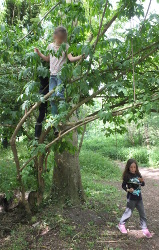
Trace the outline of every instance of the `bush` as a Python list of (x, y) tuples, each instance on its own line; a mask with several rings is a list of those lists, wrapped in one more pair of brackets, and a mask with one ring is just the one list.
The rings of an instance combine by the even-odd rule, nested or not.
[(133, 158), (137, 160), (136, 161), (142, 164), (149, 164), (149, 154), (147, 149), (146, 148), (136, 147), (134, 148), (120, 149), (119, 152), (118, 156), (120, 160), (125, 161), (129, 159), (129, 158)]
[(9, 162), (8, 163), (4, 162), (2, 163), (0, 163), (0, 192), (5, 193), (7, 199), (8, 199), (13, 196), (13, 192), (18, 186), (18, 184), (16, 176), (16, 169), (13, 163)]
[[(7, 149), (2, 149), (1, 151), (0, 164), (0, 192), (5, 193), (5, 194), (8, 200), (13, 195), (14, 191), (18, 189), (19, 187), (19, 183), (17, 179), (17, 175), (16, 166), (14, 162), (12, 153), (10, 147)], [(37, 176), (36, 171), (34, 167), (33, 161), (32, 161), (23, 169), (22, 174), (22, 180), (26, 191), (33, 190), (37, 190)], [(45, 183), (46, 193), (48, 193), (50, 189), (52, 182), (53, 163), (54, 161), (53, 157), (53, 153), (51, 153), (48, 158), (48, 167), (46, 173), (43, 174), (44, 180), (45, 178)], [(28, 150), (27, 150), (25, 142), (21, 142), (17, 144), (20, 150), (19, 156), (20, 154), (20, 160), (25, 162), (27, 160), (27, 156)]]
[(87, 150), (95, 152), (100, 154), (105, 157), (110, 158), (114, 160), (118, 159), (122, 161), (126, 161), (130, 158), (134, 158), (135, 159), (141, 164), (149, 164), (149, 155), (148, 151), (146, 147), (141, 147), (137, 146), (133, 147), (126, 141), (124, 136), (119, 135), (117, 139), (117, 148), (116, 145), (116, 138), (113, 136), (108, 137), (110, 138), (103, 137), (105, 136), (98, 138), (99, 137), (94, 138), (90, 138), (90, 139), (85, 141), (83, 145), (83, 151), (87, 151)]
[(134, 150), (133, 155), (133, 156), (139, 163), (144, 164), (149, 164), (149, 155), (147, 149), (142, 148), (138, 148)]
[(106, 157), (108, 157), (112, 159), (117, 159), (117, 148), (113, 145), (114, 141), (112, 141), (112, 140), (108, 138), (103, 137), (101, 138), (93, 138), (88, 140), (84, 142), (83, 149), (84, 150), (90, 150), (94, 152), (98, 152), (102, 155)]
[(155, 148), (154, 150), (151, 150), (150, 155), (150, 164), (154, 167), (159, 167), (159, 148)]

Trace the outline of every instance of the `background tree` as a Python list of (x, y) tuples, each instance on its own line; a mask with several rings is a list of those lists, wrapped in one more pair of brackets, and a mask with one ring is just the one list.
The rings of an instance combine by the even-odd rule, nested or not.
[(32, 21), (34, 18), (38, 18), (40, 4), (39, 1), (25, 1), (21, 0), (17, 1), (13, 0), (6, 0), (5, 2), (6, 8), (4, 17), (8, 25), (15, 25), (20, 21), (22, 22), (23, 26), (28, 28), (32, 25)]

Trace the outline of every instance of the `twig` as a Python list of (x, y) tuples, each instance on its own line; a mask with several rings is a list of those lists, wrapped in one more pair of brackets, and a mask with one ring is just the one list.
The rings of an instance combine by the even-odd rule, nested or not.
[[(154, 46), (158, 46), (159, 41), (156, 42), (151, 44), (140, 50), (135, 53), (134, 52), (134, 56), (135, 56), (146, 50), (147, 50), (153, 47)], [(124, 62), (128, 60), (133, 56), (131, 55), (124, 60), (121, 62)], [(157, 67), (157, 66), (156, 65), (156, 67)]]
[[(128, 106), (120, 109), (121, 110), (114, 111), (112, 112), (114, 116), (115, 115), (121, 113), (119, 112), (123, 112), (123, 111), (131, 108), (140, 106), (144, 104), (144, 102), (138, 102), (140, 103), (136, 103)], [(152, 103), (153, 102), (157, 100), (159, 100), (159, 97), (158, 97), (154, 99), (152, 99)]]
[(114, 241), (108, 241), (110, 240), (106, 241), (108, 240), (102, 241), (97, 241), (97, 243), (114, 243), (122, 241), (120, 240), (122, 239)]
[(121, 10), (127, 6), (127, 4), (124, 5), (120, 7), (122, 8), (119, 8), (119, 10), (117, 12), (112, 18), (109, 22), (104, 25), (104, 29), (101, 34), (102, 37), (105, 33), (116, 19), (118, 17), (118, 13), (119, 14)]
[(151, 2), (153, 0), (150, 0), (149, 3), (147, 11), (145, 16), (144, 19), (143, 23), (140, 29), (140, 33), (141, 32), (145, 22), (147, 16), (150, 8)]
[(133, 50), (133, 37), (131, 40), (132, 44), (131, 42), (132, 48), (132, 64), (133, 78), (133, 83), (134, 97), (134, 103), (136, 101), (135, 94), (135, 76), (134, 63)]
[(0, 124), (0, 126), (5, 127), (10, 127), (15, 128), (16, 126), (15, 125), (7, 124)]
[(75, 236), (79, 236), (77, 235), (81, 234), (81, 232), (79, 232), (73, 236), (72, 241), (77, 237)]
[(157, 46), (156, 48), (152, 50), (147, 54), (145, 56), (141, 57), (137, 63), (135, 63), (135, 65), (141, 62), (151, 55), (159, 49)]
[(101, 20), (98, 33), (96, 40), (93, 45), (94, 49), (94, 51), (95, 51), (97, 44), (99, 40), (102, 26), (105, 13), (107, 8), (108, 0), (106, 0), (105, 8), (104, 9)]
[(21, 173), (22, 171), (25, 167), (26, 167), (28, 163), (31, 163), (29, 162), (35, 159), (33, 158), (37, 157), (35, 155), (31, 157), (19, 170)]
[[(98, 32), (97, 37), (95, 41), (92, 46), (93, 50), (93, 53), (95, 53), (95, 50), (99, 40), (100, 36), (100, 34), (103, 22), (104, 17), (107, 7), (108, 0), (106, 0), (105, 8), (104, 9), (101, 20)], [(93, 58), (92, 56), (89, 63), (88, 69), (86, 73), (87, 76), (89, 72), (90, 71)]]

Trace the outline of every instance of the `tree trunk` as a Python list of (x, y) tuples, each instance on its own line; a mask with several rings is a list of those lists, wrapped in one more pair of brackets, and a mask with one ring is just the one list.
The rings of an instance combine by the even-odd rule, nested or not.
[(59, 202), (64, 204), (68, 202), (69, 202), (74, 205), (80, 204), (81, 203), (85, 201), (83, 188), (82, 186), (80, 170), (79, 162), (78, 141), (78, 135), (76, 130), (74, 131), (73, 132), (72, 139), (69, 139), (69, 143), (73, 143), (71, 144), (77, 149), (75, 153), (73, 154), (66, 150), (60, 154), (59, 152), (55, 152), (55, 164), (53, 176), (52, 197), (58, 201)]

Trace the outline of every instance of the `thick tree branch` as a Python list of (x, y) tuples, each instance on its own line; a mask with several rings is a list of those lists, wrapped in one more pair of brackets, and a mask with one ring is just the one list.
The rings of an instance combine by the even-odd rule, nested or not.
[(88, 120), (84, 121), (84, 122), (72, 127), (73, 128), (68, 129), (67, 131), (63, 133), (58, 137), (51, 142), (46, 146), (46, 149), (50, 148), (53, 144), (69, 133), (74, 130), (81, 126), (86, 124), (97, 119), (99, 117), (96, 116), (94, 117), (92, 117)]
[(80, 153), (82, 146), (84, 138), (84, 137), (86, 130), (86, 123), (83, 128), (83, 130), (81, 138), (79, 145), (78, 152)]
[(87, 97), (87, 98), (84, 99), (72, 108), (72, 109), (67, 116), (68, 119), (74, 112), (76, 110), (82, 105), (85, 103), (86, 103), (95, 97), (97, 97), (95, 96), (101, 93), (101, 92), (105, 90), (107, 86), (106, 85), (100, 89), (92, 94), (92, 95)]
[(116, 19), (118, 16), (119, 12), (117, 12), (108, 23), (105, 24), (104, 27), (103, 31), (101, 33), (101, 38), (103, 36), (112, 24)]
[(45, 130), (47, 131), (42, 132), (42, 133), (39, 139), (39, 144), (43, 143), (46, 136), (51, 130), (51, 127), (49, 127)]
[(139, 63), (134, 63), (135, 65), (140, 63), (141, 62), (142, 62), (151, 55), (155, 53), (153, 52), (155, 52), (159, 49), (157, 46), (156, 48), (152, 50), (147, 54), (139, 59), (138, 62)]

